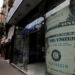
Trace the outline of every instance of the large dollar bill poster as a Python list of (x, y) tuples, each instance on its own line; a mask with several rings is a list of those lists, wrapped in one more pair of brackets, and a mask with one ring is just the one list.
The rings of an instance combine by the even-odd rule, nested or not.
[(75, 75), (75, 15), (74, 11), (71, 7), (67, 6), (66, 7), (62, 9), (54, 14), (48, 17), (46, 21), (47, 28), (46, 33), (46, 46), (47, 50), (46, 55), (46, 63), (47, 71), (46, 75)]

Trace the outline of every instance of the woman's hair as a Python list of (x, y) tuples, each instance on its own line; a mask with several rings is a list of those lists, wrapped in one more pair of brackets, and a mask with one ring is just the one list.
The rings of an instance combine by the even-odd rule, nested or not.
[(72, 15), (75, 16), (75, 0), (70, 0), (70, 10)]

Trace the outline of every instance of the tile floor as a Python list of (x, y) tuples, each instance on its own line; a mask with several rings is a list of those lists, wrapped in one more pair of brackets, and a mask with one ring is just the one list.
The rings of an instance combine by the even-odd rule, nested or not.
[(43, 63), (37, 63), (35, 64), (29, 64), (28, 67), (28, 75), (45, 75), (45, 64)]

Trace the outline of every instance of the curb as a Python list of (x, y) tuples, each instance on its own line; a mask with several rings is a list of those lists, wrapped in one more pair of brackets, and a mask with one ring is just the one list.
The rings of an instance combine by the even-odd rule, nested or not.
[(29, 74), (25, 71), (16, 66), (15, 64), (11, 63), (12, 66), (17, 69), (21, 72), (25, 74), (26, 75), (27, 75)]

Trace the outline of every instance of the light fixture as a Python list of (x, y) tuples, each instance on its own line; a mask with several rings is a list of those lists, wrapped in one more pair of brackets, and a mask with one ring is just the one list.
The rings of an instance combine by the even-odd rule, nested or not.
[(28, 2), (26, 5), (26, 7), (30, 7), (31, 6)]

